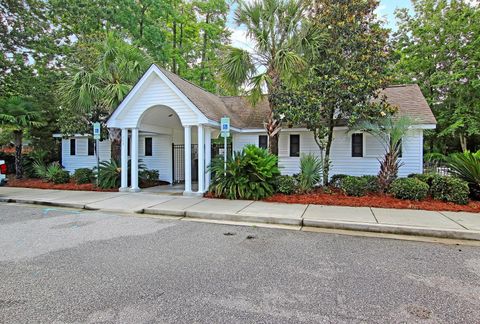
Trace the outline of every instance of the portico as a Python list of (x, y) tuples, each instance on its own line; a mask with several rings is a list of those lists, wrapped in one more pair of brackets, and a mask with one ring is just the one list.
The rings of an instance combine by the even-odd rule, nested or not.
[[(208, 167), (211, 162), (211, 146), (212, 134), (218, 135), (219, 129), (218, 120), (213, 120), (207, 117), (185, 94), (185, 87), (191, 86), (188, 82), (156, 66), (152, 65), (111, 116), (107, 123), (108, 128), (121, 128), (121, 184), (120, 191), (139, 192), (139, 163), (143, 163), (147, 160), (150, 168), (159, 170), (161, 180), (174, 183), (172, 145), (183, 145), (183, 169), (184, 195), (201, 195), (207, 190), (210, 183), (210, 175)], [(197, 191), (192, 191), (192, 160), (197, 163), (198, 187)], [(192, 147), (196, 147), (195, 160), (192, 156)], [(178, 84), (183, 85), (184, 89), (180, 90)]]

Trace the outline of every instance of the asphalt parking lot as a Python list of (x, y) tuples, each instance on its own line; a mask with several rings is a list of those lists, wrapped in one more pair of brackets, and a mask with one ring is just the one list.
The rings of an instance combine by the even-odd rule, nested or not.
[(26, 206), (2, 203), (0, 210), (0, 323), (46, 322), (51, 323), (250, 323), (296, 323), (300, 322), (331, 323), (400, 323), (409, 322), (432, 323), (478, 323), (480, 319), (480, 247), (449, 244), (426, 243), (323, 233), (313, 233), (276, 229), (212, 224), (171, 219), (164, 219), (36, 206)]

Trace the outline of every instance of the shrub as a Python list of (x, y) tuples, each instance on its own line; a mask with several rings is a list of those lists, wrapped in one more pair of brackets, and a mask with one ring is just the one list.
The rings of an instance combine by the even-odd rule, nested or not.
[(276, 182), (276, 192), (284, 194), (291, 194), (297, 191), (297, 181), (295, 177), (293, 176), (285, 175), (281, 175), (277, 177)]
[(32, 165), (33, 170), (33, 174), (37, 177), (42, 179), (46, 179), (47, 175), (47, 165), (42, 161), (34, 161)]
[(367, 184), (366, 183), (366, 188), (367, 192), (376, 193), (377, 193), (380, 191), (380, 187), (378, 179), (378, 177), (373, 175), (365, 175), (361, 177), (361, 178), (365, 179)]
[(399, 178), (394, 181), (391, 186), (390, 191), (395, 198), (403, 199), (416, 200), (421, 200), (426, 198), (428, 194), (429, 188), (428, 184), (418, 179), (414, 178)]
[(467, 204), (469, 199), (469, 188), (467, 182), (458, 178), (452, 177), (436, 177), (433, 181), (430, 191), (434, 199), (436, 199), (448, 202), (452, 202), (458, 204)]
[(109, 161), (104, 161), (100, 162), (98, 172), (98, 186), (103, 189), (107, 189), (116, 188), (120, 187), (120, 181), (121, 169), (117, 162), (113, 159)]
[(52, 162), (46, 169), (45, 179), (50, 182), (54, 182), (52, 183), (59, 184), (68, 183), (70, 179), (70, 176), (68, 171), (64, 170), (58, 162)]
[(339, 188), (341, 187), (341, 181), (345, 178), (349, 176), (345, 174), (336, 174), (331, 177), (329, 184), (332, 186)]
[(469, 185), (473, 194), (477, 196), (480, 194), (480, 150), (474, 153), (467, 151), (463, 153), (456, 153), (449, 156), (447, 160), (452, 173), (462, 180), (466, 181)]
[(35, 150), (25, 155), (23, 159), (23, 165), (24, 175), (30, 178), (43, 178), (46, 172), (42, 172), (43, 175), (41, 176), (38, 175), (35, 169), (35, 164), (43, 166), (43, 170), (47, 171), (46, 170), (46, 162), (48, 159), (49, 155), (47, 151), (39, 150)]
[(412, 174), (408, 175), (408, 178), (414, 178), (419, 180), (429, 185), (430, 188), (432, 184), (434, 179), (441, 177), (443, 176), (433, 173), (425, 173), (423, 174)]
[(217, 197), (225, 197), (229, 199), (251, 199), (258, 200), (272, 195), (274, 191), (275, 180), (280, 173), (277, 166), (277, 157), (269, 153), (265, 150), (252, 145), (247, 145), (241, 152), (237, 152), (234, 157), (228, 157), (226, 172), (224, 172), (224, 165), (223, 158), (217, 158), (212, 161), (210, 168), (212, 175), (212, 180), (209, 190)]
[(308, 192), (312, 190), (316, 184), (317, 185), (321, 178), (322, 164), (320, 159), (316, 156), (312, 154), (306, 154), (301, 157), (300, 162), (300, 171), (298, 187), (301, 192)]
[(92, 169), (86, 168), (78, 168), (80, 169), (76, 169), (72, 177), (77, 184), (82, 184), (91, 183), (94, 178), (94, 173)]
[(361, 177), (348, 176), (344, 178), (343, 178), (341, 182), (341, 186), (340, 188), (349, 196), (363, 196), (366, 194), (367, 190), (367, 181), (365, 178)]
[(158, 181), (159, 179), (159, 171), (154, 169), (150, 170), (143, 170), (139, 172), (139, 178), (145, 181), (150, 182)]

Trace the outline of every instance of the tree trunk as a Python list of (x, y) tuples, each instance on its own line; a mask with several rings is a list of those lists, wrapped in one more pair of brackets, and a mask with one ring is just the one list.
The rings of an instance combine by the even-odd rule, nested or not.
[(466, 136), (462, 133), (460, 133), (459, 136), (460, 143), (462, 151), (466, 151), (467, 149), (467, 140)]
[(278, 156), (278, 149), (279, 133), (281, 129), (281, 121), (276, 120), (274, 117), (273, 110), (270, 114), (268, 121), (264, 124), (269, 140), (268, 147), (271, 154)]
[[(206, 30), (204, 30), (203, 38), (203, 42), (201, 58), (201, 68), (200, 83), (202, 86), (205, 79), (205, 70), (206, 56), (207, 48), (208, 36)], [(209, 22), (210, 14), (208, 13), (207, 12), (205, 21), (208, 26)]]
[(115, 162), (119, 162), (121, 157), (121, 130), (117, 128), (110, 128), (108, 129), (109, 133), (109, 137), (111, 142), (111, 159), (117, 161)]
[(325, 149), (325, 156), (323, 162), (323, 175), (322, 179), (325, 187), (328, 183), (329, 179), (330, 161), (330, 153), (333, 140), (333, 122), (332, 122), (329, 127), (327, 138), (326, 148)]
[(23, 135), (22, 131), (14, 131), (13, 134), (14, 134), (15, 150), (15, 168), (16, 178), (20, 180), (23, 176), (23, 171), (22, 150), (22, 139)]

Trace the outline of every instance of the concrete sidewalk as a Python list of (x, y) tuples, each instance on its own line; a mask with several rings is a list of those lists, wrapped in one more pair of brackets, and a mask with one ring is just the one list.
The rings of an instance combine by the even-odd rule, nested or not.
[(0, 187), (0, 201), (7, 202), (28, 203), (117, 212), (153, 214), (225, 221), (263, 223), (279, 224), (286, 225), (330, 228), (367, 231), (384, 233), (418, 235), (446, 238), (480, 240), (480, 214), (458, 212), (439, 212), (399, 209), (391, 209), (360, 207), (349, 207), (293, 204), (271, 203), (256, 201), (211, 199), (155, 194), (142, 192), (136, 193), (68, 191)]

